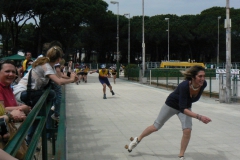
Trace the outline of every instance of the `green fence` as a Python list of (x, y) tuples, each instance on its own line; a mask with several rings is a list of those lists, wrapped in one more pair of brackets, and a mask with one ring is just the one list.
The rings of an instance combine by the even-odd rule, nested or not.
[[(48, 160), (48, 152), (47, 137), (47, 133), (53, 132), (52, 133), (58, 132), (56, 131), (58, 130), (53, 128), (51, 129), (46, 129), (46, 123), (49, 111), (50, 111), (52, 104), (46, 102), (46, 99), (48, 95), (51, 88), (50, 86), (44, 93), (34, 107), (30, 113), (26, 118), (26, 120), (22, 123), (17, 132), (4, 148), (4, 150), (8, 153), (13, 156), (15, 156), (23, 141), (24, 141), (28, 131), (30, 127), (33, 123), (35, 121), (39, 121), (37, 128), (32, 138), (32, 140), (28, 147), (28, 149), (24, 159), (29, 160), (33, 159), (40, 137), (42, 137), (42, 159), (44, 160)], [(65, 91), (63, 87), (63, 95), (61, 109), (61, 118), (59, 124), (60, 124), (58, 128), (59, 133), (58, 138), (56, 143), (60, 145), (57, 148), (56, 153), (59, 154), (61, 158), (58, 158), (58, 155), (56, 155), (57, 159), (66, 159), (65, 138)], [(55, 144), (53, 140), (53, 154), (55, 154)], [(60, 154), (58, 150), (60, 150)]]
[(57, 138), (58, 136), (56, 143), (56, 149), (55, 160), (64, 160), (68, 159), (66, 157), (66, 122), (65, 124), (66, 116), (66, 109), (65, 105), (66, 107), (65, 96), (65, 84), (63, 87), (62, 101), (60, 109), (60, 116), (61, 114), (58, 128), (58, 133)]
[[(148, 84), (152, 85), (161, 86), (172, 89), (175, 89), (180, 82), (181, 81), (183, 80), (183, 77), (180, 71), (186, 70), (182, 68), (165, 68), (163, 69), (157, 69), (145, 70), (144, 77), (148, 78), (147, 79)], [(125, 71), (125, 77), (129, 78), (128, 79), (128, 80), (139, 81), (140, 72), (141, 72), (140, 68), (126, 68)], [(212, 97), (215, 93), (212, 92), (212, 78), (216, 76), (215, 70), (213, 69), (206, 69), (205, 74), (206, 79), (209, 80), (208, 86), (209, 88), (209, 96)]]

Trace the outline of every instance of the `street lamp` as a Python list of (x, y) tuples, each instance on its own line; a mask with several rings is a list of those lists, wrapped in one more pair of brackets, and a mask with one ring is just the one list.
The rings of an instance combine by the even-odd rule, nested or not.
[(168, 33), (168, 62), (169, 60), (169, 18), (165, 18), (166, 21), (168, 21), (168, 31), (167, 29)]
[(142, 73), (143, 71), (142, 76), (143, 79), (145, 72), (145, 49), (144, 34), (144, 0), (142, 0)]
[(127, 16), (128, 14), (129, 18), (128, 31), (128, 64), (130, 64), (130, 13), (126, 13), (123, 15)]
[(232, 93), (231, 88), (231, 25), (230, 12), (230, 8), (229, 1), (231, 0), (226, 0), (226, 18), (225, 22), (226, 34), (226, 103), (231, 103), (231, 91)]
[(221, 16), (219, 16), (218, 19), (218, 42), (217, 55), (217, 67), (219, 67), (219, 21), (221, 18)]
[(115, 4), (117, 4), (117, 76), (115, 77), (119, 78), (119, 2), (117, 1), (110, 1), (110, 3)]

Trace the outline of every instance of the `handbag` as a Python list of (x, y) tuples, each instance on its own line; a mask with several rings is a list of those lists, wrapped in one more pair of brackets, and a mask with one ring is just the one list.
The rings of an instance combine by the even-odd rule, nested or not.
[(51, 84), (51, 80), (49, 80), (48, 84), (43, 88), (45, 89), (41, 89), (37, 90), (31, 89), (31, 82), (32, 72), (32, 68), (29, 73), (28, 78), (27, 90), (22, 92), (21, 95), (21, 101), (25, 102), (24, 103), (32, 108), (33, 108), (40, 98), (44, 92), (47, 87)]
[[(28, 149), (26, 141), (24, 140), (21, 145), (16, 154), (15, 157), (16, 158), (20, 160), (23, 160)], [(16, 134), (18, 129), (17, 128), (14, 123), (10, 122), (7, 123), (7, 124), (10, 135), (10, 139), (9, 139), (10, 141), (15, 134)]]
[[(21, 145), (16, 154), (15, 157), (16, 158), (20, 160), (23, 160), (28, 148), (25, 140), (24, 140)], [(10, 141), (15, 134), (16, 134), (18, 129), (17, 128), (13, 122), (8, 122), (6, 123), (8, 130), (9, 135), (10, 133), (10, 137), (8, 141)], [(2, 149), (6, 146), (7, 142), (6, 142), (1, 139), (0, 140), (0, 148)], [(2, 110), (4, 109), (2, 105), (0, 105), (0, 109), (1, 108), (0, 110)], [(0, 113), (0, 117), (1, 116), (5, 114)]]

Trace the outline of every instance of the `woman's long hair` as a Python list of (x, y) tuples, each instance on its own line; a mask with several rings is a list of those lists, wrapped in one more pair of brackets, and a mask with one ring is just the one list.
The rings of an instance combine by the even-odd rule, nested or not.
[(182, 75), (183, 75), (185, 80), (193, 80), (191, 79), (195, 78), (199, 71), (205, 71), (205, 68), (201, 66), (196, 65), (191, 67), (185, 71), (181, 71)]
[(55, 46), (51, 47), (48, 51), (47, 50), (46, 57), (42, 57), (38, 58), (34, 63), (33, 61), (32, 67), (35, 68), (36, 66), (43, 65), (46, 63), (54, 62), (63, 56), (63, 52), (61, 48), (57, 46)]

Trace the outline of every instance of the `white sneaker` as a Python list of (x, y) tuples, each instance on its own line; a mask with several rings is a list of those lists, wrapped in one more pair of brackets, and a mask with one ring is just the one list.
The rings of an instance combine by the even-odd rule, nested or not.
[(55, 110), (55, 106), (52, 106), (51, 109), (53, 112)]
[(138, 145), (139, 141), (138, 142), (138, 137), (135, 137), (130, 143), (128, 147), (128, 151), (131, 152), (132, 150), (133, 149)]
[(179, 157), (179, 160), (185, 160), (185, 158), (183, 157)]
[(52, 114), (51, 117), (52, 119), (58, 122), (59, 122), (59, 116), (56, 117), (55, 114)]

